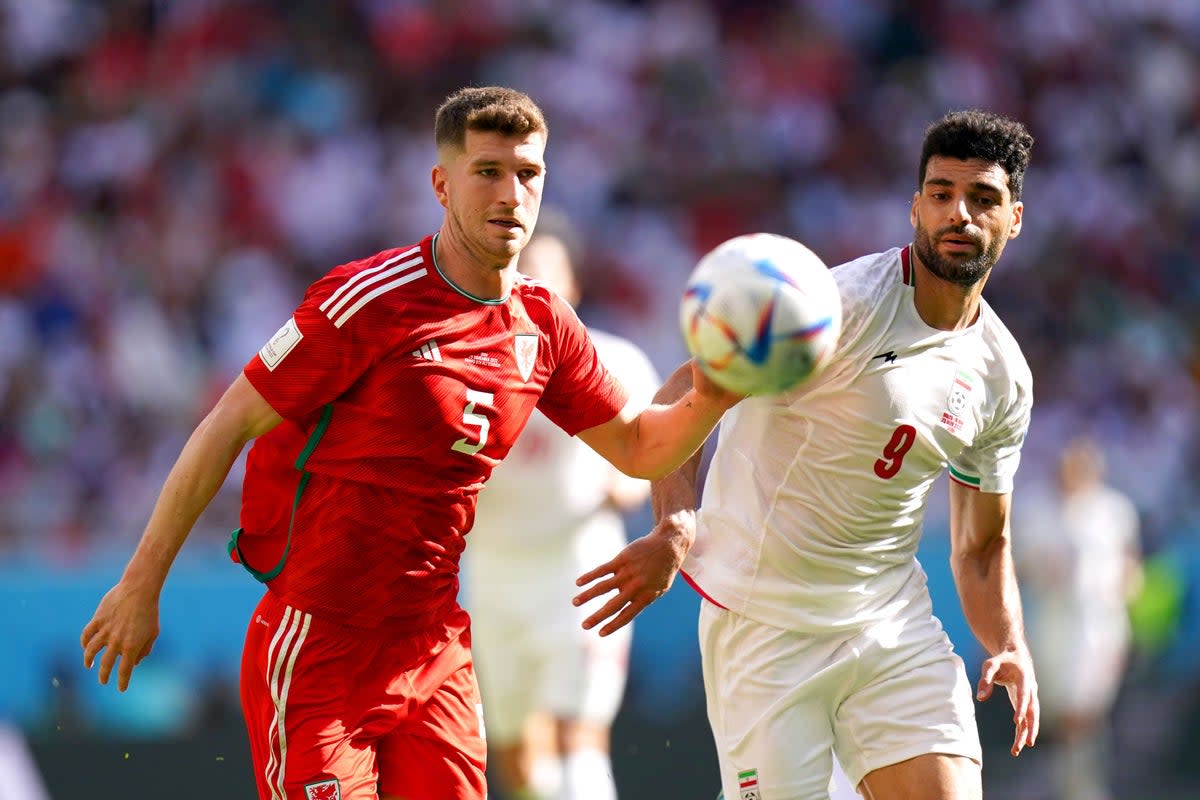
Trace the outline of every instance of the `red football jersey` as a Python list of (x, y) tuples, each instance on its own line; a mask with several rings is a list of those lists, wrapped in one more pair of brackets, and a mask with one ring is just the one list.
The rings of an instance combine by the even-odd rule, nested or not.
[(433, 258), (433, 236), (416, 245), (337, 267), (310, 287), (295, 314), (245, 367), (246, 376), (285, 421), (255, 441), (249, 452), (243, 490), (240, 533), (232, 552), (290, 605), (350, 625), (415, 630), (441, 619), (457, 602), (459, 557), (472, 522), (478, 490), (512, 445), (536, 406), (570, 434), (613, 419), (628, 399), (624, 388), (604, 369), (576, 312), (543, 284), (521, 277), (507, 299), (482, 301), (458, 289), (442, 275)]

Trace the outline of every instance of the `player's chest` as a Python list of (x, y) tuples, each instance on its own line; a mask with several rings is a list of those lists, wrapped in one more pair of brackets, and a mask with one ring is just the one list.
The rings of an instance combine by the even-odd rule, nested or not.
[(449, 440), (456, 448), (474, 453), (486, 448), (489, 455), (508, 450), (536, 405), (555, 366), (547, 338), (529, 319), (495, 311), (473, 315), (470, 322), (452, 319), (436, 320), (413, 327), (386, 360), (364, 377), (361, 393), (404, 398), (399, 410), (406, 428), (419, 432), (423, 440)]
[(983, 425), (986, 412), (990, 405), (985, 380), (968, 360), (965, 364), (952, 349), (940, 348), (928, 351), (887, 350), (869, 359), (857, 382), (859, 400), (867, 416), (884, 421), (912, 420), (931, 430), (941, 430), (967, 443), (972, 441)]

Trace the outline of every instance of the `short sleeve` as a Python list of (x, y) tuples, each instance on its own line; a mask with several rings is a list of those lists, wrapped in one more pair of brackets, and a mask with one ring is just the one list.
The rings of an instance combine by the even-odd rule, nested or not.
[(993, 424), (984, 430), (971, 446), (963, 450), (950, 464), (951, 478), (985, 492), (1002, 494), (1011, 492), (1020, 461), (1021, 451), (1029, 428), (1032, 404), (1032, 391), (1028, 382), (1017, 382), (1009, 402), (996, 414)]
[(572, 308), (558, 297), (553, 295), (551, 302), (554, 323), (551, 330), (552, 348), (556, 358), (556, 365), (538, 405), (539, 410), (570, 435), (607, 422), (614, 418), (628, 402), (629, 393), (603, 363), (590, 336)]
[(335, 270), (309, 287), (304, 299), (294, 313), (243, 369), (246, 377), (281, 416), (287, 419), (302, 420), (347, 391), (378, 357), (380, 337), (363, 336), (363, 332), (371, 328), (373, 316), (387, 310), (369, 307), (347, 319), (330, 315), (328, 302), (347, 280), (347, 273)]

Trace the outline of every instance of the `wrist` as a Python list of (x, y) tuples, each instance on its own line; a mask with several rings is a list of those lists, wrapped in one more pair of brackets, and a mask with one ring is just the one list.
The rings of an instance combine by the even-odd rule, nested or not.
[(735, 395), (721, 389), (714, 384), (710, 384), (707, 390), (697, 387), (690, 388), (684, 399), (684, 401), (699, 414), (709, 417), (715, 420), (720, 418), (726, 411), (743, 398), (739, 395)]
[(695, 538), (696, 530), (696, 509), (679, 509), (661, 516), (651, 534), (681, 544), (688, 550)]
[(149, 601), (157, 602), (165, 583), (166, 572), (153, 566), (141, 563), (135, 559), (128, 565), (119, 582), (125, 586), (128, 592), (135, 593), (142, 596)]

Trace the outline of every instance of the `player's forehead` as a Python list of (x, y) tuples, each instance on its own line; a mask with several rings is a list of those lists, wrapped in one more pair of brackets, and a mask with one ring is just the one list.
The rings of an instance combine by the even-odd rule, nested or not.
[(1008, 176), (1002, 167), (997, 163), (977, 158), (965, 159), (936, 155), (930, 158), (926, 166), (923, 190), (932, 186), (942, 186), (962, 188), (988, 188), (1005, 195), (1008, 195)]
[(545, 136), (540, 132), (531, 132), (527, 134), (512, 136), (493, 131), (481, 131), (468, 129), (465, 134), (462, 158), (474, 165), (491, 163), (507, 165), (537, 166), (544, 169)]

